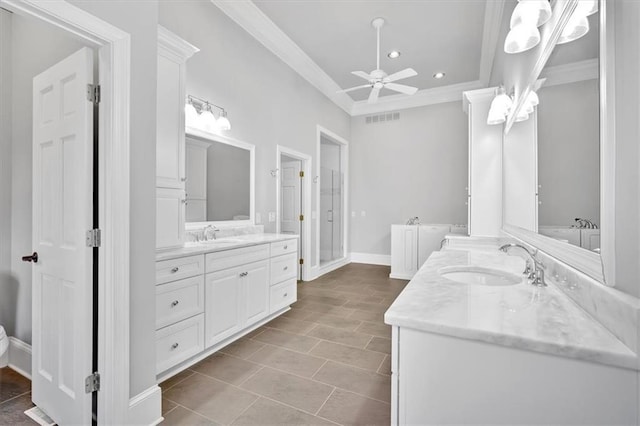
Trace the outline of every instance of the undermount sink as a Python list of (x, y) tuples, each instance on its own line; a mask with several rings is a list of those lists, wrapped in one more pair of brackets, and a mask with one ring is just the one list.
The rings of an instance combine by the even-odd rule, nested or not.
[(499, 270), (473, 266), (452, 266), (441, 268), (438, 272), (441, 276), (458, 283), (474, 285), (493, 286), (506, 286), (518, 284), (524, 281), (522, 277), (511, 273)]
[(218, 239), (214, 239), (210, 240), (194, 242), (189, 242), (185, 244), (188, 246), (225, 246), (230, 245), (237, 244), (242, 241), (241, 240), (229, 239), (224, 239), (216, 240)]

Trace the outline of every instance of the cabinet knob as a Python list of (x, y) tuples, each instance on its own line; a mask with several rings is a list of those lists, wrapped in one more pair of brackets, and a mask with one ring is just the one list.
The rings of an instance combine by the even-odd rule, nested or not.
[(178, 300), (174, 300), (171, 304), (171, 306), (172, 308), (178, 305), (179, 303), (179, 301)]
[(283, 298), (286, 298), (288, 295), (288, 293), (284, 293)]
[(285, 250), (289, 247), (286, 245), (283, 247), (284, 249)]
[(285, 271), (288, 270), (288, 266), (286, 266), (282, 269)]
[(188, 199), (182, 199), (181, 202), (186, 205), (188, 203), (187, 200)]
[(179, 267), (175, 267), (171, 269), (171, 273), (177, 273), (179, 271)]
[(177, 343), (175, 343), (171, 346), (171, 350), (174, 350), (178, 348), (179, 344), (180, 343), (175, 342)]

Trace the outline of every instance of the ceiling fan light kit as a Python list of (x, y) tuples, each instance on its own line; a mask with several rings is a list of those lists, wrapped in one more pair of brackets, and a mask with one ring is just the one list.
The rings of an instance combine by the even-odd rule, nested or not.
[(361, 71), (353, 71), (352, 74), (364, 79), (369, 83), (338, 91), (338, 93), (345, 93), (365, 88), (372, 88), (367, 103), (373, 103), (377, 102), (380, 92), (383, 88), (409, 95), (415, 94), (418, 90), (418, 88), (402, 84), (394, 83), (396, 81), (417, 75), (417, 72), (411, 68), (407, 68), (398, 72), (389, 75), (380, 68), (380, 29), (384, 26), (385, 20), (379, 17), (373, 20), (371, 24), (377, 33), (377, 53), (376, 69), (368, 73)]

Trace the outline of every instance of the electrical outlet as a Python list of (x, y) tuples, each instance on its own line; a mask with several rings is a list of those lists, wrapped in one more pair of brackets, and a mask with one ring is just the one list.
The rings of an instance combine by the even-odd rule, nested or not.
[(268, 214), (269, 222), (275, 222), (276, 220), (276, 213), (274, 212), (269, 212)]
[(355, 218), (356, 216), (356, 212), (354, 211), (351, 212), (351, 217)]
[(262, 222), (261, 213), (257, 212), (256, 215), (256, 224), (261, 224)]

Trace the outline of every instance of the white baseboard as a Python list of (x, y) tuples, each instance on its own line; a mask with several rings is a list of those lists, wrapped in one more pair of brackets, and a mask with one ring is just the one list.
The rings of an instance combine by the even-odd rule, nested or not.
[(344, 258), (336, 260), (324, 265), (321, 265), (318, 269), (319, 277), (325, 274), (333, 271), (352, 262), (349, 256), (345, 256)]
[(352, 252), (350, 256), (351, 256), (351, 263), (360, 263), (367, 264), (378, 265), (391, 266), (391, 256), (389, 255), (376, 254), (366, 253), (358, 253)]
[(391, 273), (389, 276), (390, 278), (395, 279), (410, 280), (413, 278), (414, 274), (409, 274), (411, 275), (405, 274), (395, 274)]
[(14, 337), (9, 337), (9, 349), (8, 366), (15, 371), (27, 378), (31, 379), (31, 370), (32, 354), (31, 345), (28, 344)]
[(161, 387), (154, 385), (129, 400), (128, 420), (127, 425), (156, 425), (163, 421), (162, 413), (161, 405)]

